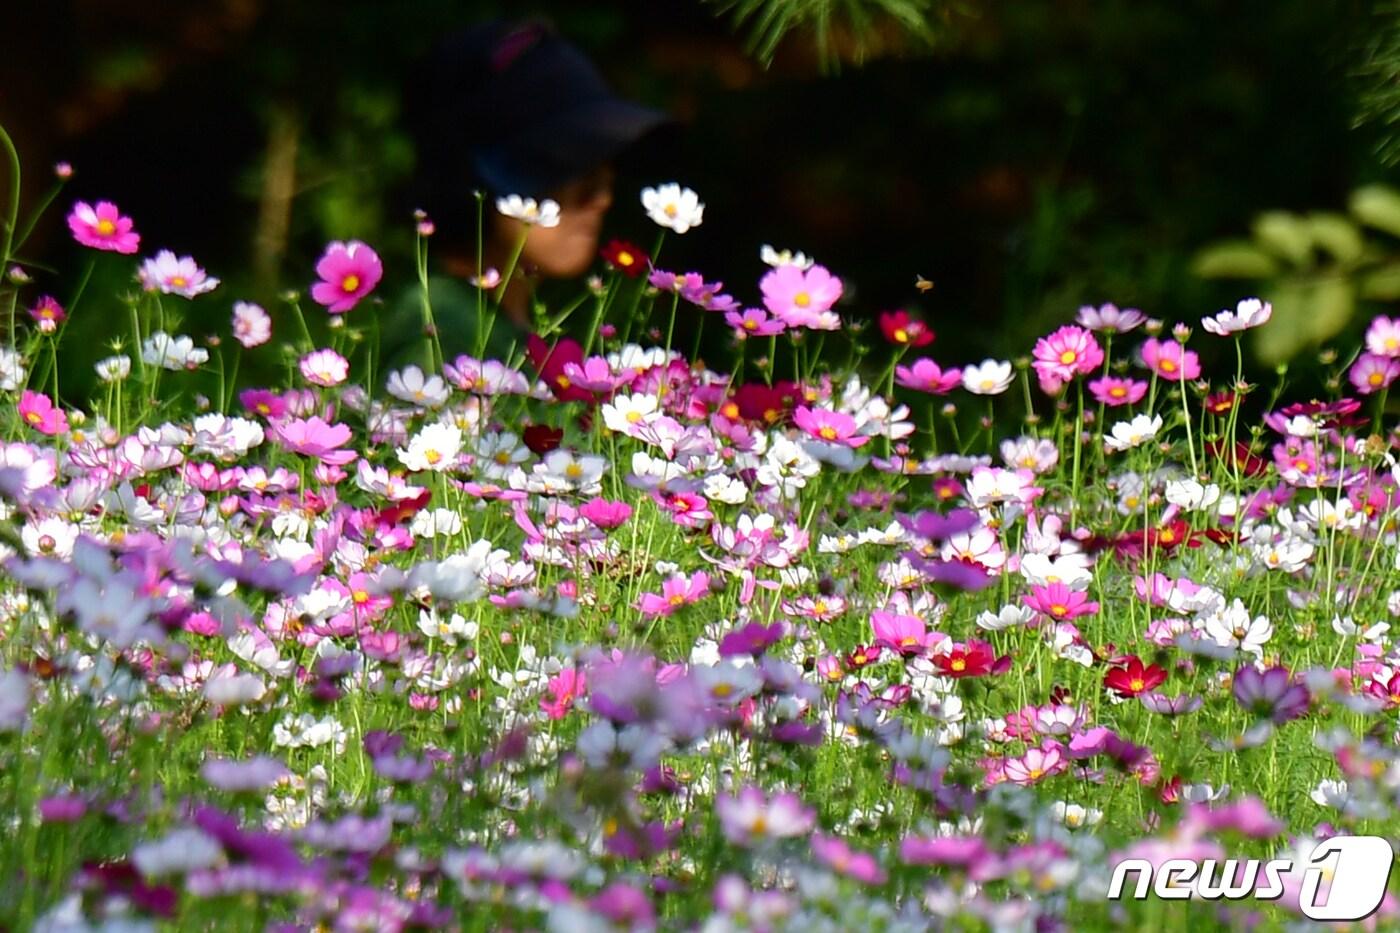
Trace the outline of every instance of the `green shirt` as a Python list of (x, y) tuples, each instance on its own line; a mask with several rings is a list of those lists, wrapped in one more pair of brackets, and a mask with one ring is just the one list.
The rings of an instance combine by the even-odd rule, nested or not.
[[(478, 345), (479, 329), (487, 323), (489, 310), (484, 314), (478, 313), (478, 289), (468, 283), (448, 276), (430, 276), (428, 280), (429, 301), (444, 363), (450, 363), (459, 355), (476, 355)], [(406, 290), (381, 319), (380, 348), (385, 371), (397, 370), (414, 363), (426, 372), (433, 372), (433, 340), (425, 333), (421, 286), (415, 285)], [(485, 346), (484, 357), (508, 362), (523, 350), (526, 334), (505, 315), (497, 313)]]

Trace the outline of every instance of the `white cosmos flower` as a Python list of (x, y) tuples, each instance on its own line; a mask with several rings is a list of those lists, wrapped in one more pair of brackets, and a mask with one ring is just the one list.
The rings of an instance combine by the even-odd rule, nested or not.
[(1166, 500), (1187, 512), (1207, 509), (1219, 500), (1221, 492), (1219, 487), (1213, 483), (1204, 485), (1192, 479), (1168, 482), (1165, 491)]
[(387, 391), (397, 399), (422, 407), (439, 407), (449, 399), (450, 391), (440, 375), (426, 376), (418, 366), (411, 365), (402, 370), (394, 372), (388, 378)]
[(1202, 325), (1207, 331), (1220, 336), (1224, 336), (1262, 325), (1270, 320), (1272, 313), (1272, 305), (1257, 298), (1250, 298), (1239, 301), (1235, 311), (1223, 310), (1212, 317), (1202, 318)]
[(611, 402), (601, 406), (605, 425), (612, 431), (633, 436), (636, 429), (656, 419), (660, 415), (658, 398), (654, 395), (643, 392), (631, 395), (617, 396)]
[(539, 202), (532, 198), (525, 198), (519, 195), (510, 195), (497, 199), (496, 205), (498, 212), (507, 217), (519, 220), (528, 225), (533, 225), (547, 228), (557, 226), (560, 221), (560, 206), (555, 200), (545, 199)]
[(197, 828), (185, 827), (173, 831), (161, 839), (136, 846), (131, 853), (131, 861), (145, 878), (155, 878), (212, 868), (222, 863), (225, 857), (221, 844)]
[(1129, 422), (1117, 422), (1111, 430), (1111, 436), (1104, 439), (1106, 445), (1110, 450), (1121, 451), (1134, 448), (1154, 438), (1163, 425), (1163, 420), (1160, 415), (1150, 417), (1145, 414), (1139, 414)]
[(407, 448), (398, 448), (397, 453), (400, 461), (411, 471), (430, 470), (436, 472), (446, 471), (456, 465), (462, 448), (462, 431), (455, 426), (433, 423), (424, 426), (422, 430), (410, 440)]
[(1014, 379), (1014, 371), (1010, 362), (987, 359), (981, 363), (968, 366), (963, 370), (962, 381), (964, 388), (971, 393), (979, 395), (997, 395), (1007, 390)]
[(697, 193), (676, 183), (668, 183), (655, 188), (645, 187), (641, 193), (641, 201), (650, 218), (659, 225), (683, 235), (692, 227), (699, 226), (703, 219), (704, 204), (700, 202)]
[[(93, 366), (100, 380), (105, 383), (111, 383), (125, 380), (130, 375), (132, 362), (130, 357), (123, 355), (116, 355), (102, 359)], [(0, 389), (6, 388), (2, 383)]]
[(195, 347), (192, 338), (182, 335), (172, 336), (163, 331), (156, 331), (143, 342), (142, 359), (148, 365), (157, 366), (174, 371), (196, 369), (208, 361), (209, 355), (207, 350)]
[(770, 245), (764, 244), (760, 251), (760, 258), (766, 264), (774, 268), (791, 265), (804, 270), (808, 269), (814, 264), (814, 260), (802, 252), (794, 252), (790, 250), (777, 250)]
[(1224, 611), (1210, 615), (1205, 621), (1205, 632), (1215, 644), (1223, 648), (1235, 648), (1253, 654), (1257, 657), (1262, 657), (1262, 646), (1268, 642), (1272, 636), (1274, 628), (1266, 616), (1260, 615), (1252, 617), (1242, 601), (1237, 598)]

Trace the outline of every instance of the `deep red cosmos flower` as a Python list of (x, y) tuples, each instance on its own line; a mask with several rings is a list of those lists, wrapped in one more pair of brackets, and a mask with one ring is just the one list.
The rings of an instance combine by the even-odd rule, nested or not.
[(583, 347), (578, 342), (570, 338), (562, 338), (552, 346), (537, 335), (531, 334), (527, 340), (527, 352), (534, 367), (556, 398), (562, 401), (593, 401), (592, 393), (573, 385), (565, 372), (565, 367), (571, 363), (581, 368), (584, 361)]
[(525, 427), (522, 433), (522, 439), (528, 449), (538, 456), (542, 456), (558, 448), (562, 442), (564, 431), (559, 428), (536, 424)]
[(956, 678), (969, 677), (1003, 673), (1010, 665), (1010, 655), (997, 658), (991, 644), (974, 639), (967, 642), (954, 644), (951, 650), (945, 653), (937, 653), (931, 658), (944, 674)]
[(1129, 656), (1122, 662), (1122, 666), (1109, 671), (1104, 680), (1105, 688), (1123, 697), (1133, 697), (1155, 688), (1165, 681), (1167, 672), (1154, 664), (1145, 665), (1137, 656)]
[(612, 239), (600, 251), (601, 256), (611, 268), (629, 277), (635, 278), (647, 267), (648, 259), (646, 252), (634, 244), (624, 240)]
[(886, 340), (897, 345), (917, 348), (926, 346), (934, 341), (936, 335), (925, 323), (913, 318), (903, 309), (890, 312), (882, 312), (879, 316), (879, 326)]

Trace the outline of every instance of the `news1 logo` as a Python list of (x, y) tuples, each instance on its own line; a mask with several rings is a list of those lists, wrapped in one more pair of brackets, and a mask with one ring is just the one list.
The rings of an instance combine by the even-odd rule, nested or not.
[(1379, 909), (1385, 895), (1394, 859), (1394, 850), (1385, 838), (1374, 836), (1337, 836), (1318, 842), (1306, 859), (1295, 866), (1293, 859), (1228, 859), (1220, 863), (1213, 860), (1169, 859), (1156, 866), (1146, 859), (1125, 859), (1115, 864), (1107, 895), (1110, 900), (1122, 899), (1129, 874), (1136, 872), (1135, 885), (1126, 895), (1134, 900), (1145, 900), (1150, 892), (1163, 899), (1241, 900), (1248, 898), (1265, 901), (1279, 900), (1290, 887), (1298, 892), (1298, 908), (1309, 920), (1352, 921), (1364, 919)]

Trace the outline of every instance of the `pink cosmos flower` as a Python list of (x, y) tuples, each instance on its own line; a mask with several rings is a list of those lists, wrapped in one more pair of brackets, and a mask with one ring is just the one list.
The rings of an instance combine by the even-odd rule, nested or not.
[(271, 338), (272, 326), (271, 318), (262, 307), (254, 303), (240, 301), (234, 304), (233, 311), (232, 325), (234, 336), (244, 348), (253, 348), (266, 343)]
[(1134, 329), (1146, 321), (1146, 316), (1138, 309), (1119, 309), (1116, 305), (1109, 303), (1097, 308), (1090, 306), (1084, 306), (1079, 309), (1076, 320), (1079, 325), (1092, 330), (1109, 333), (1123, 333)]
[(812, 837), (811, 842), (813, 853), (818, 859), (839, 874), (844, 875), (864, 884), (879, 885), (885, 883), (886, 875), (872, 855), (852, 849), (844, 840), (818, 833)]
[(66, 318), (66, 312), (58, 302), (53, 297), (45, 295), (40, 298), (28, 311), (29, 316), (35, 321), (40, 331), (47, 334), (55, 332), (57, 328)]
[(770, 799), (759, 787), (745, 786), (736, 796), (723, 795), (716, 797), (715, 806), (725, 835), (733, 844), (747, 846), (767, 839), (790, 838), (804, 835), (809, 832), (815, 823), (815, 811), (804, 806), (796, 795), (788, 792), (775, 793)]
[(587, 694), (587, 679), (584, 671), (574, 668), (564, 668), (549, 681), (547, 689), (549, 695), (540, 699), (540, 707), (551, 720), (562, 719), (573, 706), (575, 701)]
[(1095, 400), (1109, 407), (1115, 407), (1137, 403), (1144, 397), (1148, 389), (1148, 385), (1145, 381), (1106, 376), (1089, 382), (1088, 387)]
[(612, 501), (601, 498), (595, 498), (578, 508), (578, 514), (603, 530), (611, 530), (620, 526), (630, 518), (633, 512), (632, 507), (624, 501)]
[(331, 387), (342, 384), (348, 376), (348, 361), (335, 350), (326, 348), (313, 351), (302, 358), (299, 363), (300, 372), (307, 381), (320, 387)]
[(1400, 318), (1393, 319), (1385, 316), (1378, 316), (1370, 323), (1365, 336), (1366, 347), (1373, 354), (1389, 357), (1400, 357)]
[(1056, 582), (1048, 585), (1039, 585), (1032, 587), (1032, 593), (1024, 598), (1024, 602), (1029, 608), (1046, 615), (1058, 622), (1066, 621), (1098, 612), (1099, 604), (1088, 599), (1085, 593), (1071, 590), (1065, 583)]
[(46, 435), (56, 435), (66, 433), (69, 428), (66, 414), (60, 409), (54, 407), (50, 399), (45, 395), (25, 390), (18, 405), (18, 413), (25, 424)]
[(929, 632), (924, 621), (916, 616), (882, 611), (871, 612), (871, 622), (877, 644), (886, 646), (905, 655), (919, 654), (946, 639), (947, 635), (937, 632)]
[(735, 331), (735, 335), (741, 339), (756, 337), (774, 336), (783, 332), (787, 328), (783, 321), (769, 316), (763, 309), (749, 308), (741, 313), (737, 311), (729, 311), (725, 313), (725, 321)]
[(145, 260), (138, 273), (138, 277), (145, 291), (159, 291), (165, 294), (174, 294), (189, 299), (213, 290), (219, 283), (219, 279), (209, 276), (190, 256), (178, 257), (170, 250), (160, 250), (154, 258)]
[(1361, 354), (1348, 372), (1348, 379), (1360, 394), (1367, 395), (1388, 388), (1400, 372), (1400, 358), (1379, 355), (1371, 352)]
[(287, 403), (281, 395), (266, 389), (249, 388), (240, 392), (239, 399), (244, 408), (250, 412), (271, 420), (279, 419), (287, 414)]
[(592, 356), (581, 363), (567, 362), (563, 364), (563, 373), (569, 385), (588, 392), (605, 395), (611, 393), (627, 379), (613, 372), (606, 358), (599, 356)]
[(1200, 377), (1201, 371), (1198, 355), (1191, 351), (1186, 351), (1182, 345), (1174, 340), (1161, 340), (1150, 338), (1142, 344), (1141, 353), (1143, 364), (1164, 379), (1172, 381), (1191, 381)]
[(804, 406), (798, 406), (794, 412), (794, 421), (798, 427), (816, 439), (855, 448), (859, 447), (869, 441), (868, 437), (856, 434), (857, 424), (852, 416), (831, 410)]
[(962, 376), (962, 369), (955, 368), (944, 371), (933, 360), (921, 358), (908, 367), (900, 365), (896, 367), (896, 382), (904, 387), (937, 395), (944, 395), (961, 384)]
[(95, 208), (87, 203), (78, 201), (67, 218), (69, 229), (80, 244), (91, 248), (133, 255), (139, 249), (140, 235), (133, 230), (133, 222), (130, 217), (122, 216), (114, 203), (107, 201), (98, 202)]
[(834, 330), (839, 328), (840, 322), (836, 314), (830, 310), (841, 296), (843, 289), (841, 281), (822, 266), (816, 264), (806, 271), (795, 265), (784, 265), (769, 272), (761, 279), (760, 286), (767, 309), (790, 328), (808, 327), (813, 329)]
[(380, 280), (383, 272), (381, 260), (374, 250), (360, 241), (343, 242), (335, 241), (328, 245), (325, 252), (316, 265), (316, 271), (321, 280), (312, 286), (311, 295), (316, 302), (326, 307), (330, 314), (341, 314), (350, 310), (373, 290)]
[(342, 423), (328, 424), (317, 416), (307, 419), (297, 419), (280, 422), (272, 427), (273, 434), (287, 449), (335, 465), (345, 465), (356, 459), (358, 455), (353, 451), (339, 449), (350, 440), (352, 433), (350, 426)]
[(672, 521), (677, 525), (684, 528), (700, 528), (715, 517), (709, 509), (707, 500), (699, 494), (682, 491), (664, 492), (657, 490), (652, 493), (653, 500), (669, 514)]
[(648, 616), (669, 616), (684, 606), (694, 603), (709, 593), (710, 576), (703, 571), (697, 571), (688, 578), (683, 574), (676, 574), (664, 581), (661, 594), (644, 593), (640, 596), (638, 608), (641, 613)]
[(1048, 392), (1057, 392), (1062, 385), (1078, 376), (1090, 374), (1103, 363), (1104, 354), (1091, 332), (1075, 325), (1065, 325), (1049, 335), (1038, 340), (1033, 351), (1034, 360), (1033, 364), (1043, 389)]
[(1022, 757), (1006, 760), (1003, 771), (1007, 780), (1013, 783), (1024, 785), (1034, 784), (1043, 779), (1068, 770), (1068, 764), (1059, 743), (1047, 742), (1042, 747), (1029, 749)]

